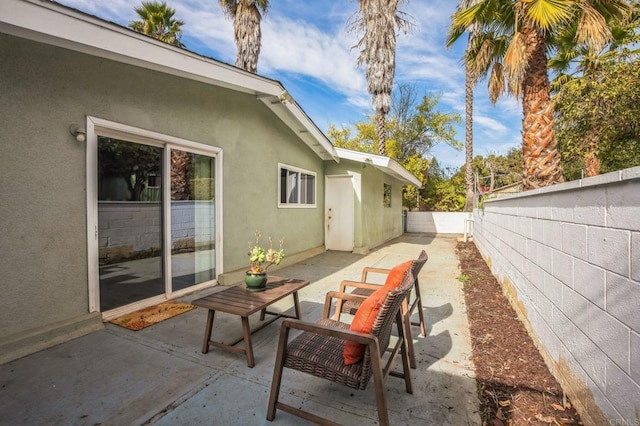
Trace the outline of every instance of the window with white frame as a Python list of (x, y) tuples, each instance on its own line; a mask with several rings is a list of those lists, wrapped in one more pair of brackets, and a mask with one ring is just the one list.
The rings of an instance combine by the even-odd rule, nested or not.
[(316, 173), (291, 166), (283, 164), (279, 164), (279, 207), (316, 207)]

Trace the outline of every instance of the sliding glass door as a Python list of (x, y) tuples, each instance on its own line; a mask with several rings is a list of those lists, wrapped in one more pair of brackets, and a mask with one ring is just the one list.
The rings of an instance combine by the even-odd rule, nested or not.
[[(93, 269), (90, 261), (90, 308), (103, 312), (128, 310), (182, 293), (204, 286), (213, 284), (216, 277), (216, 199), (215, 195), (216, 153), (214, 148), (179, 140), (180, 144), (173, 143), (176, 139), (146, 132), (130, 129), (131, 133), (97, 126), (88, 142), (95, 155), (87, 164), (95, 164), (95, 182), (88, 182), (88, 199), (94, 207), (89, 209), (88, 229), (91, 236), (94, 221), (96, 239), (89, 242), (89, 256), (97, 258)], [(96, 277), (92, 279), (92, 270)]]

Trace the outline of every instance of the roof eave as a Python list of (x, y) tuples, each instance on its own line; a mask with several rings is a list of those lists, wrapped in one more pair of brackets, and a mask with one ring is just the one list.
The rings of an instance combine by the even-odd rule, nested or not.
[(395, 178), (407, 184), (413, 185), (418, 188), (422, 188), (422, 182), (415, 176), (407, 170), (395, 160), (388, 157), (374, 154), (360, 152), (342, 148), (334, 148), (339, 158), (350, 160), (366, 164), (370, 164), (382, 171), (382, 172)]
[[(294, 101), (280, 102), (278, 97), (286, 91), (280, 82), (260, 76), (157, 40), (118, 25), (50, 1), (29, 0), (0, 1), (0, 32), (55, 46), (192, 80), (240, 92), (254, 95), (260, 99), (304, 142), (323, 160), (330, 159), (339, 161), (331, 144), (326, 137)], [(278, 104), (286, 106), (281, 109)], [(272, 99), (278, 100), (276, 105)]]

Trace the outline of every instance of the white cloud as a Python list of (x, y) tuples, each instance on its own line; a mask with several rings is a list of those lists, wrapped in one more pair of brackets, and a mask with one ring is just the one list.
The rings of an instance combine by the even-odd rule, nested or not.
[(260, 67), (265, 70), (281, 71), (301, 74), (318, 80), (326, 84), (336, 91), (351, 96), (366, 89), (364, 75), (356, 66), (356, 54), (350, 51), (349, 45), (350, 41), (340, 34), (323, 32), (311, 23), (302, 21), (292, 21), (282, 17), (276, 17), (264, 22), (263, 30), (263, 46), (260, 58)]

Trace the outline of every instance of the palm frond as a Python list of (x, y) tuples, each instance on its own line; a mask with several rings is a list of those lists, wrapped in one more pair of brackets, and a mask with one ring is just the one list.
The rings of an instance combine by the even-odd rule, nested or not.
[(524, 79), (528, 64), (527, 49), (523, 33), (517, 31), (514, 35), (504, 55), (504, 66), (506, 73), (506, 77), (509, 82), (510, 92), (514, 93), (512, 87), (519, 87)]
[(490, 100), (494, 105), (497, 101), (498, 97), (504, 92), (504, 77), (502, 71), (502, 64), (498, 62), (493, 65), (493, 66), (489, 80), (488, 88), (488, 92)]
[(524, 6), (526, 19), (533, 23), (536, 27), (540, 28), (546, 32), (555, 26), (569, 21), (573, 12), (574, 0), (517, 0)]

